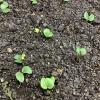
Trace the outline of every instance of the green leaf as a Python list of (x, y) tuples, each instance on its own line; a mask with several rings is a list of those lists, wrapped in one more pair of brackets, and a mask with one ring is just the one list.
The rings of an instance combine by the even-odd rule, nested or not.
[(22, 72), (17, 72), (16, 75), (15, 75), (17, 80), (22, 83), (23, 81), (24, 83), (24, 76)]
[(77, 55), (80, 55), (80, 48), (78, 47), (77, 46), (76, 51)]
[(84, 15), (84, 19), (86, 19), (88, 21), (93, 21), (95, 19), (95, 15), (88, 12), (85, 12)]
[(8, 8), (2, 10), (3, 13), (7, 13), (10, 12), (10, 9)]
[(21, 64), (22, 62), (22, 60), (16, 59), (15, 62)]
[(18, 63), (22, 63), (25, 58), (26, 55), (24, 53), (21, 55), (18, 54), (14, 56), (15, 62)]
[(42, 78), (40, 82), (40, 85), (42, 89), (47, 89), (46, 78)]
[(15, 62), (18, 63), (22, 63), (22, 55), (21, 55), (18, 54), (14, 56)]
[(47, 86), (48, 89), (52, 89), (54, 86), (54, 80), (53, 80), (50, 78), (46, 78), (46, 82)]
[(52, 75), (51, 80), (54, 81), (55, 84), (55, 76), (54, 78)]
[(21, 57), (21, 55), (17, 54), (14, 56), (14, 59), (20, 59)]
[(24, 60), (26, 55), (24, 53), (21, 55), (21, 59)]
[(53, 37), (54, 34), (49, 30), (51, 29), (46, 28), (46, 30), (45, 28), (43, 32), (45, 37), (48, 38)]
[(40, 84), (42, 89), (52, 89), (54, 87), (55, 79), (56, 78), (53, 77), (49, 78), (42, 78)]
[(95, 17), (92, 13), (89, 17), (89, 21), (94, 21)]
[(32, 4), (37, 4), (38, 3), (37, 0), (31, 0), (32, 2)]
[(2, 10), (7, 8), (9, 6), (7, 2), (4, 1), (1, 5), (0, 7)]
[(85, 48), (81, 48), (81, 51), (80, 52), (82, 56), (86, 55), (86, 53), (87, 53)]
[(32, 74), (32, 69), (28, 66), (24, 66), (22, 69), (22, 71), (23, 73)]
[(77, 55), (83, 56), (87, 54), (85, 53), (87, 53), (85, 48), (81, 48), (77, 47), (76, 50)]
[(88, 12), (85, 12), (84, 15), (84, 20), (85, 18), (88, 22), (89, 19), (89, 15)]

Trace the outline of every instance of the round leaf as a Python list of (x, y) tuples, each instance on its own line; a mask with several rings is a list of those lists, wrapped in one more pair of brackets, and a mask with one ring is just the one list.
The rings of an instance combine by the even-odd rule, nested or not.
[(23, 73), (19, 72), (17, 72), (15, 76), (16, 76), (16, 79), (20, 82), (24, 82), (24, 77)]
[(88, 12), (85, 12), (84, 15), (84, 20), (85, 18), (88, 22), (89, 18)]
[(52, 75), (51, 80), (54, 81), (55, 84), (55, 76), (54, 78)]
[(42, 78), (40, 82), (40, 85), (42, 89), (47, 89), (46, 78)]
[(10, 9), (8, 8), (2, 10), (3, 13), (7, 13), (10, 12)]
[(45, 37), (48, 38), (52, 37), (54, 34), (49, 30), (51, 29), (46, 28), (46, 30), (45, 28), (43, 32)]
[(32, 4), (37, 4), (38, 3), (37, 0), (32, 0)]
[(92, 13), (89, 17), (89, 21), (94, 21), (95, 17)]
[(80, 48), (78, 47), (77, 46), (76, 51), (77, 55), (80, 55)]
[(8, 7), (8, 3), (4, 1), (1, 5), (2, 6), (0, 6), (2, 10), (7, 8)]
[(22, 55), (21, 55), (18, 54), (14, 56), (15, 62), (18, 63), (22, 63)]
[(85, 53), (87, 53), (85, 48), (81, 48), (77, 47), (76, 50), (77, 55), (83, 56), (87, 54)]
[(46, 82), (47, 86), (48, 89), (52, 89), (54, 86), (54, 80), (53, 80), (50, 78), (46, 78)]
[(18, 54), (14, 56), (14, 59), (21, 59), (21, 55)]
[(28, 66), (24, 66), (22, 69), (22, 71), (23, 73), (32, 74), (32, 69)]
[(80, 52), (82, 56), (86, 55), (86, 53), (87, 53), (85, 48), (81, 48), (81, 51)]

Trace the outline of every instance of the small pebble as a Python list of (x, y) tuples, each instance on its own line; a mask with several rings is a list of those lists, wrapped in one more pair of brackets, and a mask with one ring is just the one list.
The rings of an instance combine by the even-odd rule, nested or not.
[(4, 78), (1, 78), (0, 80), (3, 84), (4, 81)]
[(29, 81), (29, 79), (26, 79), (26, 83), (30, 82)]
[(12, 53), (12, 49), (11, 48), (7, 48), (7, 52), (10, 53)]

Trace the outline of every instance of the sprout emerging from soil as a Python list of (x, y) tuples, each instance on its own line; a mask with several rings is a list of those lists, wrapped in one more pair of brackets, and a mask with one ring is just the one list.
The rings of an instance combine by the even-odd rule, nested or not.
[(31, 0), (33, 5), (36, 5), (38, 3), (37, 0)]
[(24, 61), (22, 60), (25, 60), (26, 55), (24, 53), (20, 55), (18, 54), (14, 56), (15, 62), (20, 64)]
[(85, 20), (90, 22), (94, 21), (95, 17), (95, 15), (89, 12), (85, 12), (84, 14), (84, 18)]
[(87, 52), (85, 48), (83, 48), (77, 47), (76, 50), (76, 52), (78, 56), (82, 56), (86, 55)]
[(2, 2), (0, 6), (0, 8), (3, 13), (7, 13), (10, 12), (9, 6), (7, 2), (5, 1), (0, 1)]
[(50, 78), (41, 78), (40, 84), (41, 88), (45, 90), (49, 89), (53, 89), (54, 87), (55, 82), (55, 78), (53, 76)]
[(22, 83), (24, 82), (24, 74), (32, 74), (32, 70), (31, 67), (27, 66), (25, 66), (23, 67), (21, 73), (20, 71), (15, 74), (17, 80)]
[(52, 33), (51, 30), (47, 28), (46, 27), (43, 31), (43, 33), (46, 38), (50, 38), (53, 37), (54, 33), (53, 35), (53, 31)]
[(38, 28), (34, 28), (34, 32), (37, 33), (41, 32), (40, 31), (40, 29)]

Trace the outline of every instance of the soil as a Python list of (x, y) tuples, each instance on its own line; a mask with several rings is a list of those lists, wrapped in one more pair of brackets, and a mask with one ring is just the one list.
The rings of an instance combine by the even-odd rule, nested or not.
[[(0, 13), (0, 100), (58, 100), (100, 100), (100, 0), (71, 0), (65, 3), (63, 0), (38, 0), (38, 4), (33, 6), (30, 0), (7, 0), (9, 4), (11, 11), (6, 14)], [(56, 81), (55, 88), (52, 90), (43, 91), (39, 85), (40, 78), (44, 76), (48, 76), (49, 75), (53, 75), (56, 77)], [(32, 67), (33, 73), (32, 75), (25, 75), (25, 83), (19, 83), (15, 77), (15, 73), (21, 69), (24, 64)], [(45, 27), (49, 27), (54, 33), (54, 37), (50, 39), (45, 38), (42, 33), (36, 33), (32, 30), (36, 27), (39, 27), (42, 31)], [(24, 52), (27, 57), (23, 65), (22, 65), (17, 65), (14, 61), (14, 55), (19, 54)], [(96, 16), (95, 21), (91, 23), (87, 22), (82, 18), (85, 11), (89, 11), (93, 12)], [(83, 47), (87, 49), (87, 53), (86, 56), (79, 58), (76, 57), (75, 48), (78, 46)]]

